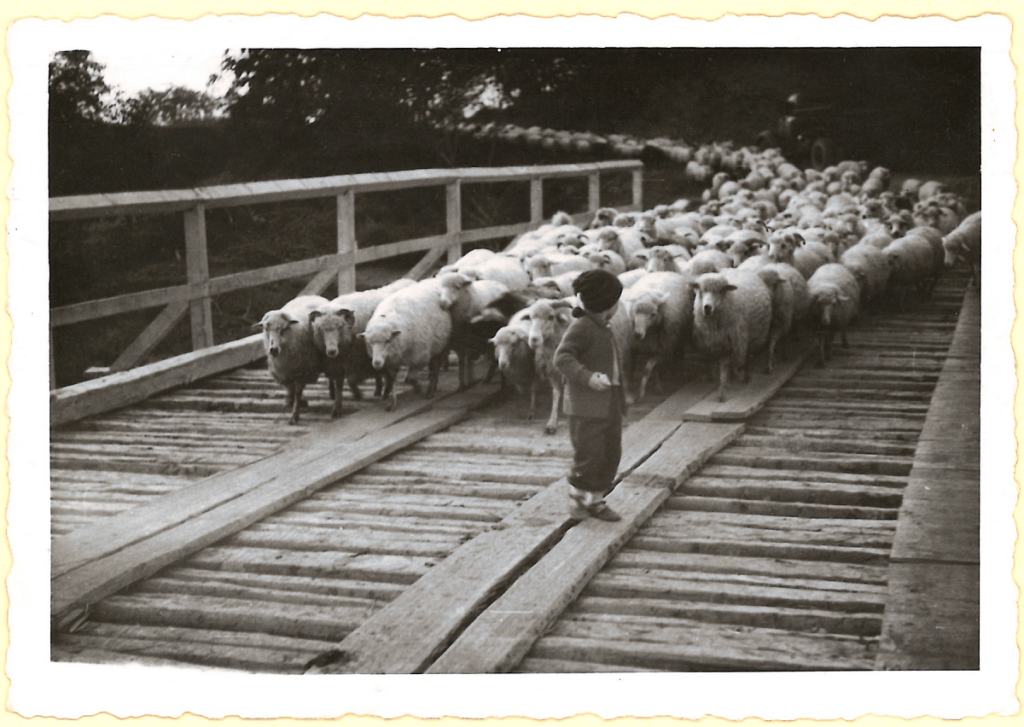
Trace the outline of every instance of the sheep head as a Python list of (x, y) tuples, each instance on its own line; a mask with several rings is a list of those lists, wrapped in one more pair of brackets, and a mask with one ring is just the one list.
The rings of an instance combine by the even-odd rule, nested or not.
[(636, 339), (643, 340), (650, 329), (660, 324), (663, 317), (662, 307), (669, 299), (668, 294), (651, 294), (642, 296), (633, 301), (630, 307), (629, 312), (633, 321), (633, 328)]
[(253, 330), (264, 334), (264, 345), (268, 355), (274, 357), (278, 356), (293, 332), (299, 326), (299, 320), (280, 310), (266, 312), (260, 322), (252, 326)]
[(321, 308), (310, 312), (309, 316), (315, 341), (323, 346), (324, 352), (329, 358), (335, 358), (339, 355), (341, 348), (350, 345), (353, 337), (352, 332), (355, 322), (355, 316), (351, 310), (342, 308)]
[(389, 349), (394, 341), (399, 338), (401, 332), (392, 321), (379, 321), (375, 327), (356, 336), (364, 340), (374, 368), (379, 371), (384, 369), (389, 359)]
[(440, 293), (440, 306), (442, 310), (451, 310), (462, 298), (465, 295), (473, 281), (471, 278), (460, 273), (448, 273), (440, 277), (441, 286)]
[(694, 307), (695, 313), (699, 313), (706, 317), (712, 317), (730, 291), (736, 290), (736, 286), (728, 282), (724, 275), (717, 273), (705, 273), (690, 284), (695, 294)]
[(543, 346), (545, 342), (558, 343), (561, 339), (562, 334), (571, 321), (571, 304), (563, 301), (538, 300), (531, 305), (528, 315), (531, 322), (528, 339), (528, 343), (531, 349), (538, 350)]

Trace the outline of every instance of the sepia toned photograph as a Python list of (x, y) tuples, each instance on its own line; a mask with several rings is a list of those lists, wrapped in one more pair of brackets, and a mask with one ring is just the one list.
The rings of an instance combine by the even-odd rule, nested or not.
[[(1012, 128), (1000, 103), (1010, 25), (992, 20), (917, 26), (828, 22), (780, 26), (774, 43), (715, 24), (703, 43), (666, 25), (611, 21), (560, 45), (554, 22), (462, 27), (440, 42), (412, 44), (345, 22), (342, 34), (241, 32), (210, 21), (185, 49), (124, 39), (166, 29), (157, 23), (25, 27), (20, 42), (44, 37), (15, 69), (12, 111), (24, 93), (37, 168), (28, 184), (35, 250), (11, 258), (14, 325), (29, 310), (31, 386), (12, 396), (12, 422), (35, 401), (23, 463), (12, 456), (12, 492), (34, 479), (11, 539), (30, 600), (12, 594), (12, 691), (31, 714), (236, 714), (273, 717), (353, 713), (441, 715), (692, 714), (728, 700), (725, 678), (754, 686), (720, 715), (855, 717), (868, 712), (966, 716), (1012, 704), (1012, 501), (1012, 224)], [(202, 699), (142, 697), (161, 679), (208, 686)], [(46, 701), (41, 673), (82, 679), (63, 707)], [(317, 694), (295, 712), (255, 686), (286, 677), (292, 695)], [(536, 688), (536, 699), (485, 701), (504, 684)], [(446, 698), (485, 674), (500, 681), (458, 703)], [(875, 686), (870, 697), (847, 693), (855, 672)], [(780, 709), (781, 686), (814, 694)], [(123, 676), (138, 692), (109, 697), (109, 682)], [(697, 692), (692, 703), (661, 706), (679, 690)], [(237, 686), (251, 695), (251, 714), (229, 697)], [(17, 298), (19, 272), (36, 290)]]

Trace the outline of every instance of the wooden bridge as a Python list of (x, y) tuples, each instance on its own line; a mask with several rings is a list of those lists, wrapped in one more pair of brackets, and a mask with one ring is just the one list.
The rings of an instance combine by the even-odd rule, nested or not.
[[(719, 404), (688, 357), (662, 391), (629, 410), (619, 484), (609, 500), (624, 516), (620, 523), (569, 520), (564, 477), (570, 455), (565, 426), (553, 437), (525, 417), (525, 403), (485, 383), (457, 393), (454, 372), (444, 375), (434, 401), (404, 391), (394, 413), (369, 398), (345, 401), (346, 417), (331, 422), (325, 383), (309, 388), (310, 409), (296, 428), (285, 425), (283, 394), (261, 367), (255, 340), (232, 342), (56, 391), (51, 395), (52, 660), (155, 663), (287, 673), (465, 673), (521, 671), (978, 669), (980, 299), (961, 274), (948, 274), (931, 297), (905, 312), (865, 315), (824, 369), (807, 362), (805, 340), (772, 375), (758, 374)], [(339, 196), (339, 253), (325, 264), (344, 290), (363, 255), (347, 232), (354, 178), (307, 187)], [(225, 282), (209, 280), (159, 293), (167, 316), (193, 310), (193, 331), (205, 325), (204, 301)], [(543, 171), (588, 176), (591, 211), (598, 206), (600, 164), (504, 171), (530, 181), (533, 224), (538, 222)], [(202, 231), (202, 206), (232, 197), (192, 191), (144, 201), (186, 210), (186, 229)], [(391, 248), (454, 256), (466, 238), (451, 213), (446, 237)], [(98, 200), (55, 200), (55, 211), (103, 207)], [(88, 315), (138, 303), (124, 296), (92, 307)], [(449, 211), (458, 207), (458, 175), (447, 184)], [(55, 325), (88, 311), (68, 306)], [(325, 274), (296, 264), (284, 275)], [(633, 203), (642, 203), (639, 174)]]

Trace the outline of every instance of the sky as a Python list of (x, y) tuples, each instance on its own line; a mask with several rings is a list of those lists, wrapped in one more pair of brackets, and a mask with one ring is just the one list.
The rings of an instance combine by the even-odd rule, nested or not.
[[(220, 66), (225, 50), (207, 51), (191, 49), (187, 52), (175, 52), (158, 49), (122, 50), (112, 51), (92, 49), (92, 54), (95, 60), (105, 66), (104, 77), (108, 85), (114, 90), (132, 96), (145, 89), (164, 90), (172, 86), (182, 86), (199, 91), (206, 91), (209, 77), (220, 72)], [(210, 91), (213, 96), (222, 96), (232, 82), (230, 76), (221, 78)]]

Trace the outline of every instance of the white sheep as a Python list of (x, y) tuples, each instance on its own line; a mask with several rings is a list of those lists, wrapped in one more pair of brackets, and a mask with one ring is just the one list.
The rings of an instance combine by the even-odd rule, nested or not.
[(442, 267), (435, 276), (436, 278), (448, 273), (459, 272), (466, 269), (471, 269), (479, 265), (485, 264), (495, 257), (496, 253), (486, 248), (477, 248), (465, 254), (454, 263)]
[(787, 280), (780, 276), (778, 271), (769, 267), (763, 267), (756, 272), (769, 290), (771, 295), (771, 321), (769, 331), (768, 350), (766, 371), (770, 374), (774, 372), (776, 346), (779, 340), (788, 334), (792, 327), (794, 302), (792, 289)]
[(480, 280), (491, 280), (502, 283), (511, 291), (517, 291), (525, 289), (530, 284), (530, 277), (517, 257), (502, 253), (472, 267), (460, 268), (460, 272)]
[(478, 353), (475, 337), (472, 335), (471, 321), (493, 301), (509, 291), (503, 283), (491, 280), (475, 280), (459, 273), (449, 273), (439, 278), (441, 284), (440, 307), (448, 312), (452, 319), (451, 348), (457, 355), (459, 370), (459, 390), (464, 390), (474, 382), (473, 359)]
[(647, 358), (636, 398), (638, 402), (645, 394), (650, 377), (659, 367), (679, 354), (683, 343), (691, 336), (693, 317), (692, 291), (689, 285), (690, 278), (673, 272), (650, 272), (623, 292), (621, 300), (630, 318), (634, 335), (631, 348), (636, 358)]
[(363, 398), (358, 384), (369, 376), (375, 376), (375, 396), (381, 396), (381, 374), (373, 369), (364, 344), (354, 342), (354, 337), (363, 332), (377, 305), (386, 297), (415, 283), (410, 279), (402, 278), (380, 288), (352, 293), (340, 296), (310, 313), (310, 317), (315, 345), (322, 356), (322, 369), (330, 383), (330, 394), (334, 402), (332, 419), (342, 414), (342, 385), (346, 379), (355, 400)]
[(775, 262), (782, 262), (789, 263), (804, 275), (805, 279), (809, 279), (817, 268), (827, 263), (834, 262), (834, 257), (827, 245), (819, 242), (806, 242), (798, 231), (787, 229), (772, 234), (769, 240), (769, 257)]
[(951, 267), (961, 262), (969, 264), (972, 272), (971, 286), (980, 285), (981, 241), (981, 211), (966, 216), (958, 227), (943, 238), (942, 243), (944, 251), (944, 266)]
[(593, 268), (593, 263), (579, 255), (560, 253), (548, 253), (532, 257), (527, 261), (526, 271), (531, 279), (546, 277), (554, 277), (570, 271), (581, 271)]
[(861, 300), (865, 305), (879, 298), (886, 290), (890, 273), (890, 268), (884, 252), (866, 240), (846, 250), (840, 257), (840, 263), (850, 270), (853, 274), (857, 281), (861, 292)]
[(268, 369), (273, 379), (286, 388), (286, 409), (291, 409), (289, 424), (298, 424), (304, 386), (316, 383), (321, 372), (321, 359), (314, 343), (309, 314), (329, 302), (321, 296), (300, 296), (286, 303), (281, 309), (266, 312), (260, 322), (252, 326), (254, 331), (262, 332), (265, 351), (267, 355)]
[(932, 244), (925, 237), (911, 234), (896, 240), (883, 250), (890, 268), (888, 289), (894, 292), (900, 310), (905, 309), (907, 291), (913, 286), (921, 296), (927, 296), (933, 290), (936, 280), (936, 262)]
[(629, 288), (645, 276), (649, 272), (644, 268), (638, 268), (630, 270), (617, 276), (624, 288)]
[[(552, 434), (556, 432), (564, 384), (563, 376), (554, 368), (554, 354), (565, 332), (572, 320), (571, 312), (572, 303), (565, 301), (538, 300), (527, 309), (526, 315), (531, 323), (527, 340), (529, 347), (534, 351), (534, 367), (536, 376), (541, 380), (549, 382), (552, 389), (552, 406), (550, 415), (545, 427), (545, 433)], [(533, 409), (531, 395), (531, 415)]]
[(600, 268), (609, 271), (616, 276), (626, 271), (626, 267), (621, 256), (611, 250), (604, 250), (589, 252), (583, 256), (596, 268)]
[(429, 381), (425, 395), (429, 398), (435, 393), (440, 366), (449, 346), (452, 328), (451, 315), (441, 308), (441, 281), (433, 278), (416, 283), (389, 296), (378, 305), (361, 337), (365, 342), (374, 369), (383, 373), (385, 380), (384, 398), (391, 396), (385, 407), (391, 412), (397, 405), (397, 389), (393, 383), (401, 366), (408, 366), (410, 370), (409, 382), (419, 391), (419, 384), (411, 375), (413, 370), (429, 366)]
[(767, 343), (771, 321), (771, 295), (764, 282), (755, 274), (742, 271), (728, 270), (718, 273), (705, 273), (690, 284), (695, 291), (694, 306), (693, 339), (698, 349), (718, 363), (719, 383), (717, 399), (723, 402), (731, 373), (742, 374), (744, 381), (749, 381), (748, 356), (755, 353)]
[(818, 268), (808, 281), (808, 289), (811, 306), (811, 316), (817, 325), (819, 337), (819, 354), (818, 365), (823, 366), (830, 356), (834, 337), (836, 330), (840, 333), (843, 347), (849, 347), (845, 329), (854, 321), (859, 309), (860, 288), (852, 272), (841, 264), (829, 263)]

